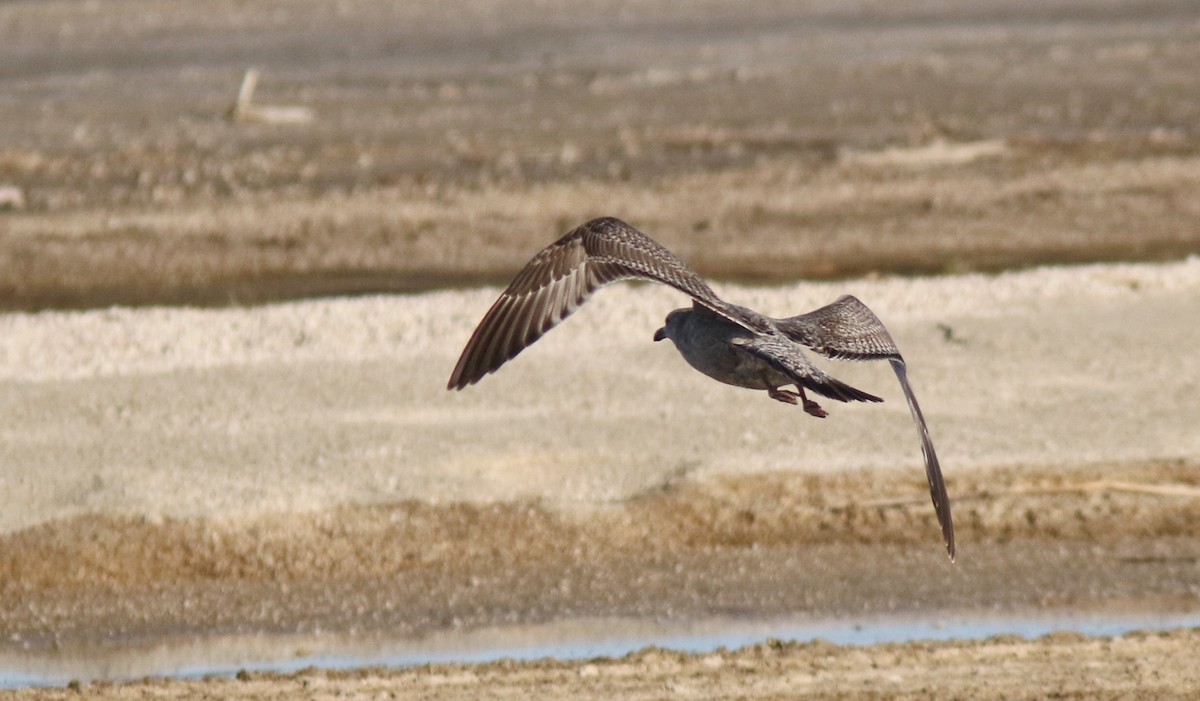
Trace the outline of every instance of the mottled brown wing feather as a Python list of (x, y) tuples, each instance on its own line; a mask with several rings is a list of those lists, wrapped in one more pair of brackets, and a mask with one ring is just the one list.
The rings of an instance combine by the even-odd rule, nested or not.
[(689, 295), (699, 304), (748, 329), (760, 331), (766, 328), (767, 320), (722, 301), (702, 279), (675, 255), (633, 227), (615, 218), (599, 218), (576, 228), (542, 250), (521, 270), (488, 311), (471, 336), (449, 380), (448, 389), (462, 389), (502, 366), (571, 314), (601, 286), (624, 279), (644, 279), (668, 285)]
[(939, 461), (933, 446), (923, 414), (908, 381), (905, 362), (899, 357), (889, 359), (907, 400), (913, 419), (919, 430), (928, 483), (933, 504), (944, 538), (949, 556), (952, 561), (956, 558), (956, 549), (950, 503)]
[(833, 303), (802, 315), (776, 320), (776, 327), (788, 337), (826, 357), (849, 360), (870, 360), (900, 357), (898, 349), (884, 325), (870, 309), (855, 297), (846, 294)]

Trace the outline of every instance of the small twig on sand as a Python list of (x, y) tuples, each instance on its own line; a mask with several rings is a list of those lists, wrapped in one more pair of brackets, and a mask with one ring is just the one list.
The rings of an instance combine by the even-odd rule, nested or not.
[(252, 101), (259, 74), (257, 69), (246, 69), (235, 103), (230, 112), (231, 119), (236, 122), (278, 124), (304, 124), (312, 121), (315, 115), (310, 108), (302, 106), (254, 105)]
[[(1069, 493), (1119, 492), (1160, 496), (1170, 496), (1190, 498), (1200, 498), (1200, 487), (1177, 484), (1154, 484), (1107, 480), (1096, 480), (1087, 482), (1067, 484), (1047, 487), (1029, 486), (1015, 486), (1003, 489), (990, 490), (956, 497), (953, 501), (992, 499), (1004, 496), (1023, 495), (1045, 495)], [(853, 507), (894, 507), (924, 504), (928, 499), (925, 495), (899, 498), (885, 498), (854, 502)], [(833, 508), (848, 508), (851, 504), (843, 504)]]

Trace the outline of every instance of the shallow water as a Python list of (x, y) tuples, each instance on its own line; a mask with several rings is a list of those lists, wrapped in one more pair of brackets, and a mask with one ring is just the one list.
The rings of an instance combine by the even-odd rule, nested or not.
[(417, 639), (402, 640), (343, 635), (210, 637), (164, 641), (157, 645), (125, 648), (109, 647), (47, 653), (0, 652), (0, 688), (61, 685), (71, 680), (126, 680), (149, 676), (186, 677), (232, 675), (241, 670), (288, 673), (309, 667), (339, 669), (370, 666), (403, 667), (432, 663), (482, 663), (506, 658), (520, 660), (547, 658), (570, 660), (620, 656), (651, 646), (691, 653), (737, 648), (774, 639), (789, 641), (823, 640), (845, 646), (922, 640), (981, 639), (1006, 633), (1031, 638), (1055, 632), (1074, 632), (1092, 636), (1113, 636), (1136, 630), (1165, 630), (1200, 626), (1200, 610), (1160, 612), (1033, 612), (1028, 614), (982, 615), (977, 613), (897, 616), (834, 620), (799, 618), (769, 620), (716, 618), (686, 623), (612, 619), (596, 619), (470, 631), (448, 631)]

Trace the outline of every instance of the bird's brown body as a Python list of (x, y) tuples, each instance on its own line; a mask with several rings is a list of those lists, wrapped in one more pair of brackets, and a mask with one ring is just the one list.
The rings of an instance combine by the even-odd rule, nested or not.
[[(687, 362), (701, 373), (727, 384), (768, 392), (769, 397), (801, 406), (812, 416), (825, 417), (827, 412), (805, 394), (805, 389), (839, 401), (883, 401), (830, 376), (807, 359), (805, 348), (830, 358), (849, 360), (888, 360), (897, 376), (920, 434), (929, 488), (951, 559), (955, 554), (952, 519), (943, 477), (921, 410), (907, 380), (906, 365), (889, 333), (872, 311), (855, 298), (847, 295), (831, 304), (800, 316), (776, 319), (720, 299), (703, 280), (672, 253), (626, 223), (612, 218), (602, 218), (583, 224), (537, 254), (516, 277), (477, 326), (452, 373), (448, 389), (462, 389), (503, 365), (572, 313), (600, 286), (623, 279), (647, 279), (665, 284), (692, 296), (693, 307), (672, 311), (653, 339), (670, 339)], [(780, 388), (794, 384), (796, 393)]]

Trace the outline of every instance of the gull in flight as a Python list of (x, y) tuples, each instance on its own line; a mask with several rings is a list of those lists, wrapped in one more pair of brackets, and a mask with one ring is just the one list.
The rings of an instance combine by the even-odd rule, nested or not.
[[(663, 283), (692, 297), (693, 306), (670, 312), (653, 340), (669, 339), (694, 369), (729, 385), (766, 391), (768, 396), (782, 402), (799, 405), (809, 414), (823, 419), (828, 413), (806, 394), (806, 390), (834, 400), (880, 402), (880, 398), (829, 376), (806, 357), (803, 348), (836, 360), (888, 360), (899, 381), (920, 436), (931, 497), (951, 561), (955, 556), (953, 525), (945, 484), (922, 412), (908, 381), (905, 362), (885, 326), (868, 307), (852, 296), (844, 296), (829, 305), (801, 315), (779, 319), (721, 300), (701, 277), (668, 250), (629, 224), (614, 218), (598, 218), (576, 228), (535, 255), (498, 298), (472, 334), (451, 375), (447, 389), (461, 390), (500, 368), (573, 312), (600, 287), (619, 280), (638, 279)], [(780, 389), (791, 384), (797, 391)]]

